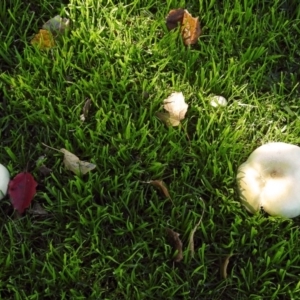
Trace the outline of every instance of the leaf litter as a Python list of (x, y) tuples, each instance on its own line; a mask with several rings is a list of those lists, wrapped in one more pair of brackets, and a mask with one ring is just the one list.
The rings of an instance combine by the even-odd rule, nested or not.
[(59, 15), (56, 16), (50, 19), (45, 23), (43, 24), (42, 28), (49, 31), (50, 32), (55, 35), (56, 34), (64, 34), (69, 28), (70, 24), (70, 20), (66, 18), (63, 18)]
[(66, 18), (62, 18), (62, 17), (58, 15), (46, 22), (35, 36), (31, 39), (30, 43), (35, 46), (42, 50), (53, 48), (56, 44), (55, 42), (55, 38), (66, 33), (69, 28), (70, 22), (70, 20)]
[(96, 165), (92, 163), (84, 161), (82, 161), (74, 154), (67, 150), (63, 148), (60, 149), (60, 150), (49, 146), (43, 143), (41, 143), (45, 146), (53, 150), (60, 152), (64, 154), (64, 157), (63, 162), (66, 168), (67, 169), (78, 175), (82, 174), (83, 175), (96, 168)]
[(180, 30), (183, 41), (186, 46), (196, 44), (201, 34), (201, 28), (199, 20), (199, 17), (192, 17), (192, 15), (186, 9), (178, 8), (180, 9), (175, 9), (170, 11), (166, 18), (166, 24), (169, 31), (173, 30), (180, 26)]
[(174, 204), (169, 192), (169, 191), (165, 183), (163, 182), (165, 181), (159, 180), (152, 180), (148, 181), (143, 181), (141, 182), (149, 184), (155, 187), (161, 191), (165, 197), (170, 199), (173, 204)]
[(49, 214), (42, 206), (42, 205), (37, 202), (35, 202), (32, 207), (32, 208), (29, 209), (28, 212), (29, 213), (33, 215), (37, 215), (44, 216)]
[(44, 155), (45, 156), (41, 156), (37, 159), (36, 164), (40, 173), (44, 176), (49, 176), (52, 171), (51, 169), (47, 167), (44, 163), (46, 160), (46, 156)]
[(52, 48), (55, 46), (55, 42), (52, 33), (47, 30), (43, 29), (40, 29), (38, 33), (34, 36), (30, 43), (35, 46), (36, 46), (40, 49), (43, 50), (47, 49)]
[(83, 113), (80, 115), (80, 119), (83, 123), (85, 121), (88, 115), (89, 110), (91, 106), (91, 99), (87, 99), (82, 110)]
[(174, 255), (173, 259), (175, 262), (179, 262), (183, 259), (182, 242), (180, 238), (179, 239), (180, 234), (176, 232), (169, 228), (166, 228), (166, 233), (168, 241), (168, 242), (173, 248), (175, 252), (175, 257)]

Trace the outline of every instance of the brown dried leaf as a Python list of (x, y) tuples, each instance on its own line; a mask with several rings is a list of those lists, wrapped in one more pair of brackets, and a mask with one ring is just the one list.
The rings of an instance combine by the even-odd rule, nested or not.
[(81, 116), (80, 114), (80, 119), (81, 121), (85, 121), (86, 117), (87, 119), (88, 114), (91, 104), (91, 99), (87, 99), (85, 103), (82, 112), (83, 110), (83, 114)]
[(149, 184), (153, 185), (155, 187), (159, 188), (161, 190), (165, 197), (170, 198), (171, 198), (171, 197), (167, 188), (165, 184), (162, 180), (153, 180), (149, 181)]
[(48, 176), (52, 171), (51, 169), (47, 168), (45, 164), (44, 164), (46, 161), (46, 156), (44, 155), (42, 156), (41, 156), (37, 159), (36, 164), (40, 173), (44, 176)]
[(198, 39), (201, 34), (201, 29), (199, 19), (199, 17), (194, 18), (187, 10), (183, 9), (179, 8), (181, 9), (175, 9), (170, 11), (166, 19), (166, 24), (169, 31), (175, 29), (180, 23), (180, 31), (185, 45), (191, 45), (196, 43)]
[(48, 176), (52, 171), (52, 169), (50, 169), (44, 165), (41, 165), (39, 168), (40, 173), (44, 176)]
[(189, 45), (196, 44), (198, 39), (201, 34), (201, 29), (199, 19), (199, 17), (194, 18), (186, 9), (184, 12), (181, 29), (181, 32), (183, 39), (185, 45)]
[(173, 248), (176, 252), (176, 254), (173, 259), (176, 262), (180, 262), (183, 258), (182, 243), (179, 237), (179, 234), (171, 229), (170, 228), (166, 228), (166, 232), (168, 240), (168, 242)]
[(36, 34), (33, 38), (30, 43), (35, 46), (42, 50), (52, 48), (56, 45), (55, 44), (54, 39), (52, 33), (49, 31), (44, 29), (40, 29), (38, 34)]
[(185, 10), (181, 8), (177, 9), (175, 9), (170, 11), (166, 18), (166, 25), (169, 31), (170, 31), (176, 28), (177, 26), (182, 24), (183, 17), (184, 13)]
[(66, 168), (76, 174), (85, 174), (90, 171), (94, 169), (96, 166), (96, 165), (89, 162), (82, 161), (75, 155), (67, 150), (63, 148), (59, 150), (63, 153), (64, 153), (64, 161), (63, 161)]

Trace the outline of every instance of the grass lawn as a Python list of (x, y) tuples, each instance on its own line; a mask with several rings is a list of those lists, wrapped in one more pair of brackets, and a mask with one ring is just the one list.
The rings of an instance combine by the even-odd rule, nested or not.
[[(40, 216), (27, 213), (16, 219), (8, 197), (1, 201), (0, 264), (0, 299), (9, 299), (264, 299), (300, 299), (300, 250), (299, 218), (287, 219), (271, 217), (262, 212), (251, 216), (240, 204), (235, 181), (237, 168), (255, 148), (269, 141), (280, 141), (300, 145), (300, 41), (300, 4), (298, 0), (275, 1), (247, 0), (203, 0), (179, 1), (141, 0), (107, 1), (95, 0), (33, 1), (7, 0), (0, 3), (0, 135), (1, 139), (0, 162), (8, 168), (12, 177), (25, 170), (31, 172), (38, 183), (38, 191), (32, 203), (40, 203), (49, 214)], [(168, 32), (164, 20), (170, 9), (182, 7), (201, 19), (202, 35), (195, 46), (185, 47), (178, 31)], [(71, 20), (71, 30), (50, 50), (40, 50), (29, 42), (46, 21), (59, 14)], [(168, 127), (154, 115), (163, 111), (162, 101), (175, 91), (183, 93), (189, 108), (185, 118), (178, 127)], [(80, 177), (65, 169), (62, 154), (45, 147), (42, 143), (58, 149), (65, 148), (81, 158), (97, 165), (96, 169)], [(166, 236), (166, 227), (179, 233), (183, 244), (183, 261), (173, 261), (175, 253)], [(163, 180), (168, 188), (172, 201), (147, 182), (151, 180)], [(211, 107), (209, 98), (211, 94), (224, 96), (228, 101), (227, 107)], [(35, 163), (42, 154), (46, 156), (44, 162), (53, 172), (44, 177)], [(189, 235), (203, 214), (194, 236), (195, 253), (193, 258), (188, 247)], [(87, 98), (92, 104), (85, 122), (79, 120)], [(226, 270), (220, 266), (228, 263)]]

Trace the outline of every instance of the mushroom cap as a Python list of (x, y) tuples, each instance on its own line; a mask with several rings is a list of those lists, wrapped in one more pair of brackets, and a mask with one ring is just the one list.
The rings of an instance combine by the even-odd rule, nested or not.
[(256, 212), (261, 208), (271, 215), (292, 218), (300, 215), (300, 147), (290, 144), (279, 142), (273, 142), (261, 146), (251, 153), (247, 161), (238, 168), (237, 179), (238, 188), (242, 204), (252, 213)]
[(9, 182), (10, 180), (10, 175), (7, 169), (1, 163), (0, 166), (0, 200), (1, 200), (6, 196)]

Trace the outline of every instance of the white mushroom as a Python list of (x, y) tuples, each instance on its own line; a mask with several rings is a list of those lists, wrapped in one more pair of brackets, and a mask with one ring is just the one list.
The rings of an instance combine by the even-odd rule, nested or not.
[(290, 144), (279, 142), (272, 142), (259, 147), (249, 156), (248, 160), (239, 167), (237, 177), (238, 188), (242, 204), (253, 214), (262, 208), (271, 215), (292, 218), (300, 215), (300, 147)]
[(225, 98), (222, 96), (215, 96), (211, 97), (210, 105), (214, 107), (218, 107), (220, 106), (225, 107), (227, 105), (227, 101), (226, 98)]
[(8, 186), (10, 179), (10, 175), (7, 169), (1, 163), (0, 165), (0, 200), (4, 198), (5, 197), (7, 192)]

